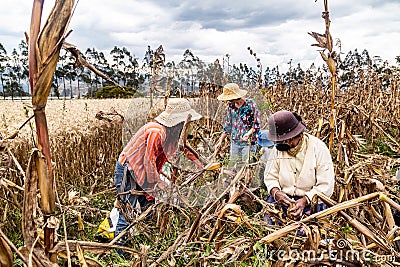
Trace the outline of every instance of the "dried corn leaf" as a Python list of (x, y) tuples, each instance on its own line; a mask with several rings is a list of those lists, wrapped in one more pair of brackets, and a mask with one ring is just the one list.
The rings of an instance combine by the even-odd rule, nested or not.
[(25, 243), (28, 248), (32, 247), (33, 243), (36, 238), (36, 226), (34, 214), (36, 214), (37, 202), (37, 177), (36, 158), (39, 152), (38, 150), (34, 150), (29, 160), (28, 165), (26, 178), (25, 184), (24, 199), (25, 199), (23, 208), (22, 219), (22, 232), (24, 239)]
[(76, 243), (76, 253), (79, 260), (79, 264), (80, 263), (82, 267), (88, 267), (84, 254), (84, 252), (80, 246), (79, 243)]
[(38, 185), (40, 192), (41, 196), (40, 200), (41, 208), (45, 214), (52, 214), (55, 209), (55, 192), (53, 187), (53, 183), (48, 181), (49, 176), (47, 164), (46, 159), (42, 153), (38, 151), (35, 155), (35, 162), (38, 179)]
[(46, 106), (47, 100), (51, 87), (54, 72), (59, 58), (59, 54), (63, 41), (63, 37), (66, 31), (67, 26), (72, 14), (72, 9), (74, 4), (74, 0), (66, 0), (64, 1), (55, 1), (55, 4), (42, 30), (39, 35), (35, 49), (36, 61), (36, 66), (37, 72), (31, 73), (34, 77), (32, 96), (32, 103), (34, 107), (42, 108)]
[(213, 162), (212, 162), (208, 164), (204, 167), (205, 170), (210, 171), (219, 169), (221, 167), (221, 163)]
[(83, 220), (81, 214), (82, 213), (78, 213), (77, 215), (78, 219), (78, 231), (83, 231), (84, 229), (84, 225)]
[(0, 266), (8, 267), (12, 267), (13, 265), (13, 255), (11, 249), (5, 240), (1, 237), (0, 238)]
[(373, 167), (372, 166), (373, 171), (377, 174), (381, 176), (383, 176), (383, 171), (377, 168)]

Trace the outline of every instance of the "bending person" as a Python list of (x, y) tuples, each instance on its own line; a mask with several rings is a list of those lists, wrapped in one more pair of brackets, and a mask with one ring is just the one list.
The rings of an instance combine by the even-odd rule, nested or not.
[[(192, 121), (200, 119), (201, 115), (191, 108), (188, 100), (180, 98), (176, 99), (169, 99), (165, 110), (158, 116), (154, 118), (155, 121), (146, 124), (140, 128), (125, 147), (117, 160), (114, 176), (114, 184), (125, 207), (127, 205), (133, 210), (139, 204), (142, 211), (149, 205), (155, 202), (154, 190), (166, 190), (169, 182), (164, 179), (160, 178), (162, 168), (166, 161), (172, 157), (177, 150), (179, 138), (188, 114), (192, 115)], [(126, 228), (129, 224), (121, 211), (119, 217), (116, 227), (116, 234), (118, 234)], [(202, 164), (195, 155), (185, 148), (184, 152), (188, 158), (194, 162), (199, 168), (203, 168)], [(126, 214), (130, 216), (133, 214)]]

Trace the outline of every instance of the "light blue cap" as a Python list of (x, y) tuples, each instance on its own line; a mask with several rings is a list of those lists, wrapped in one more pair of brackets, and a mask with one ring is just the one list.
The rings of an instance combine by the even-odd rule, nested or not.
[(268, 130), (260, 130), (258, 134), (258, 141), (257, 141), (260, 146), (265, 147), (269, 147), (274, 145), (274, 142), (268, 139), (267, 136)]

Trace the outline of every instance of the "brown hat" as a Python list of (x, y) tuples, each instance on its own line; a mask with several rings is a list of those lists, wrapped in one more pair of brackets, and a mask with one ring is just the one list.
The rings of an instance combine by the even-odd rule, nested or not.
[(295, 113), (286, 110), (282, 110), (275, 113), (268, 119), (268, 123), (269, 131), (267, 134), (267, 138), (275, 142), (283, 141), (295, 137), (301, 133), (305, 130), (306, 126), (302, 121), (301, 117)]
[(237, 99), (241, 98), (247, 94), (247, 90), (243, 90), (239, 88), (239, 86), (235, 83), (227, 83), (223, 88), (223, 93), (216, 98), (221, 101), (225, 101)]
[(191, 121), (197, 120), (203, 117), (195, 111), (195, 110), (191, 108), (189, 101), (187, 99), (179, 98), (172, 98), (168, 100), (167, 105), (165, 109), (161, 114), (154, 118), (158, 122), (167, 127), (172, 127), (182, 122), (186, 121), (188, 114), (192, 115)]

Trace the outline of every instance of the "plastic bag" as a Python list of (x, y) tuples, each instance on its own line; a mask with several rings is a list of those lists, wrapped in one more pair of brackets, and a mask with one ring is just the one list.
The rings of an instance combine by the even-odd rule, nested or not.
[(114, 238), (115, 234), (114, 234), (118, 220), (119, 215), (119, 211), (117, 208), (113, 208), (109, 214), (100, 224), (98, 228), (97, 234), (98, 234), (100, 238), (104, 239), (111, 240)]

